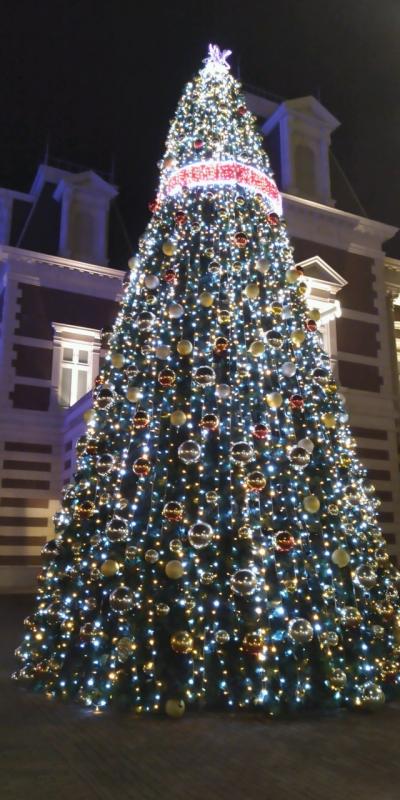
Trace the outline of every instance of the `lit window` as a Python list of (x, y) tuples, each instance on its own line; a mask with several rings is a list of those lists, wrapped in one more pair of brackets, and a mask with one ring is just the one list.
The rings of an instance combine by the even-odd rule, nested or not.
[(89, 380), (90, 376), (89, 370), (90, 356), (89, 348), (83, 349), (81, 345), (62, 347), (60, 388), (59, 396), (61, 405), (69, 407), (79, 400), (90, 388)]
[(100, 331), (93, 329), (80, 327), (59, 323), (53, 323), (54, 334), (53, 369), (52, 382), (60, 405), (67, 408), (73, 405), (92, 389), (95, 378), (99, 371), (100, 349)]

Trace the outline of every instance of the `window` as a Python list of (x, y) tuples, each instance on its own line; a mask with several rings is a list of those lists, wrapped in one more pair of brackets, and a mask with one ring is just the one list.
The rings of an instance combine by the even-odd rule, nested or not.
[(72, 405), (80, 399), (90, 388), (90, 380), (91, 375), (89, 370), (90, 362), (90, 351), (88, 347), (84, 348), (82, 345), (78, 344), (74, 346), (68, 346), (62, 347), (60, 389), (59, 395), (61, 405), (68, 407)]
[(72, 406), (91, 390), (96, 376), (99, 370), (100, 348), (100, 331), (93, 329), (85, 328), (59, 323), (53, 323), (54, 332), (53, 369), (52, 381), (55, 392), (55, 399), (58, 404), (65, 408)]

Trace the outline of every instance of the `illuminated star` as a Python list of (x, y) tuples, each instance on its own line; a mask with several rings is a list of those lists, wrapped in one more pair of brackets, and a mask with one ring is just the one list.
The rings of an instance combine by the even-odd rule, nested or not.
[(207, 58), (203, 62), (205, 65), (205, 71), (217, 73), (226, 72), (231, 68), (227, 61), (232, 52), (229, 50), (221, 50), (217, 45), (209, 44)]

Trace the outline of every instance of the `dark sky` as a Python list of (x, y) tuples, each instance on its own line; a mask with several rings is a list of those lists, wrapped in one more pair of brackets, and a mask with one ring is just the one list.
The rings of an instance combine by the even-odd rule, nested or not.
[(116, 183), (121, 187), (120, 209), (133, 242), (141, 232), (148, 218), (147, 203), (156, 190), (156, 163), (162, 153), (168, 125), (185, 82), (198, 70), (210, 40), (233, 50), (232, 62), (235, 73), (240, 63), (241, 79), (287, 98), (313, 93), (343, 123), (334, 136), (334, 151), (370, 217), (400, 226), (400, 0), (228, 0), (107, 0), (2, 0), (0, 71), (1, 78), (0, 185), (27, 191), (49, 139), (50, 157), (78, 163), (108, 173), (114, 159)]

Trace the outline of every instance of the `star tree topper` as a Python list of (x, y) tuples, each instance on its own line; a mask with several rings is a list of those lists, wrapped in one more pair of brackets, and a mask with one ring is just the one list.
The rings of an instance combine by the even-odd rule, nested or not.
[(208, 49), (208, 57), (202, 62), (205, 64), (204, 71), (215, 74), (222, 74), (228, 72), (230, 67), (227, 60), (233, 51), (227, 50), (221, 50), (217, 45), (209, 44)]

